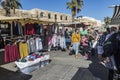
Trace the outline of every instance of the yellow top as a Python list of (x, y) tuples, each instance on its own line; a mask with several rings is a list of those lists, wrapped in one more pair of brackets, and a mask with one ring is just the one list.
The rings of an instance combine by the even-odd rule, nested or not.
[(80, 34), (78, 33), (79, 34), (72, 33), (72, 42), (80, 42)]
[(28, 56), (28, 45), (29, 44), (20, 42), (19, 45), (19, 47), (20, 57), (23, 58), (27, 56)]

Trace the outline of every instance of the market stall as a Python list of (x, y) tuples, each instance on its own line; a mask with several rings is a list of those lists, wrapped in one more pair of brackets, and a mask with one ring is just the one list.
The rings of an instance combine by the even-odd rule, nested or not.
[[(0, 34), (1, 38), (0, 42), (1, 44), (0, 49), (4, 49), (4, 62), (7, 63), (14, 62), (15, 60), (15, 63), (20, 71), (26, 74), (27, 74), (35, 70), (40, 67), (44, 67), (45, 65), (49, 63), (50, 57), (48, 53), (46, 52), (41, 52), (41, 51), (43, 48), (43, 41), (41, 36), (44, 36), (44, 25), (48, 22), (41, 21), (37, 19), (33, 19), (20, 17), (2, 17), (1, 15), (0, 22)], [(49, 21), (48, 23), (50, 24)]]

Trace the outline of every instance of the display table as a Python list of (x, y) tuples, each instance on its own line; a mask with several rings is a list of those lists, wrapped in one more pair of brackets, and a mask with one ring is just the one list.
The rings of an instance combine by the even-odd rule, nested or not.
[(31, 72), (33, 72), (35, 70), (41, 68), (39, 67), (43, 67), (48, 64), (49, 64), (50, 56), (49, 55), (45, 55), (40, 58), (38, 58), (33, 61), (21, 62), (15, 61), (15, 63), (17, 66), (19, 71), (23, 73), (28, 74)]

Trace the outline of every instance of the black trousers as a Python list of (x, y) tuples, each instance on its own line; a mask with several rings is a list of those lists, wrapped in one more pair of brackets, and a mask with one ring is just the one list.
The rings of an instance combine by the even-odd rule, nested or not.
[(113, 80), (114, 72), (114, 70), (110, 69), (109, 68), (108, 79), (109, 80)]
[(87, 55), (89, 52), (89, 46), (83, 46), (83, 54), (84, 56), (86, 52)]
[(66, 42), (67, 49), (69, 49), (69, 47), (71, 44), (71, 42)]

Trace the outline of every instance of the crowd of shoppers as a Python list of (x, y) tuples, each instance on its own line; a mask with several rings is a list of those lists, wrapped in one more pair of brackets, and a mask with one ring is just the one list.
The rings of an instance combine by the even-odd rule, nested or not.
[[(67, 44), (68, 35), (69, 36), (69, 43), (70, 41), (68, 48), (69, 46), (70, 48), (70, 42), (72, 47), (73, 50), (70, 50), (71, 55), (72, 53), (75, 54), (75, 58), (77, 59), (79, 58), (78, 55), (79, 52), (83, 55), (84, 59), (88, 60), (89, 55), (97, 55), (98, 59), (100, 60), (97, 62), (103, 65), (107, 68), (109, 69), (109, 80), (113, 80), (113, 78), (115, 78), (114, 74), (120, 74), (120, 60), (119, 56), (120, 58), (119, 52), (120, 54), (120, 28), (116, 27), (112, 27), (103, 29), (96, 30), (92, 29), (88, 29), (84, 27), (85, 28), (79, 29), (75, 29), (72, 34), (73, 35), (68, 34), (67, 31), (69, 30), (66, 29), (65, 35), (67, 35), (67, 37), (65, 37), (66, 41)], [(117, 78), (120, 78), (118, 75)]]
[(81, 28), (78, 28), (73, 31), (68, 31), (70, 30), (66, 29), (64, 35), (61, 34), (61, 37), (53, 36), (53, 43), (55, 43), (56, 46), (56, 44), (54, 39), (58, 39), (57, 42), (60, 42), (57, 46), (60, 45), (61, 49), (65, 51), (67, 50), (65, 49), (69, 49), (70, 52), (69, 55), (73, 55), (74, 54), (76, 59), (80, 58), (79, 57), (78, 54), (81, 53), (81, 54), (85, 60), (88, 60), (90, 55), (97, 55), (98, 60), (100, 60), (97, 62), (103, 65), (107, 68), (109, 69), (109, 80), (113, 80), (115, 74), (120, 74), (120, 60), (119, 56), (120, 58), (119, 52), (120, 54), (120, 28), (116, 27), (112, 27), (103, 29), (99, 29), (97, 30), (90, 28), (92, 29), (88, 29), (85, 27)]
[[(98, 55), (98, 59), (99, 57), (100, 63), (101, 63), (107, 68), (109, 69), (109, 80), (113, 80), (113, 78), (116, 80), (118, 80), (118, 78), (120, 79), (119, 75), (118, 75), (120, 70), (120, 58), (119, 60), (120, 54), (119, 56), (120, 50), (120, 33), (118, 28), (116, 27), (110, 27), (112, 28), (107, 28), (107, 31), (105, 32), (100, 35), (99, 36), (98, 43), (99, 43), (97, 47)], [(114, 76), (117, 74), (118, 76)]]

